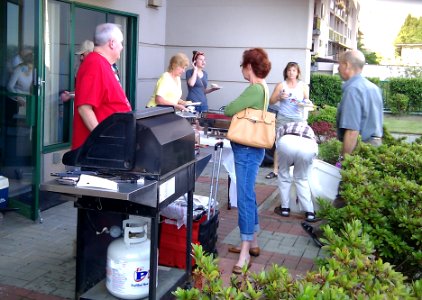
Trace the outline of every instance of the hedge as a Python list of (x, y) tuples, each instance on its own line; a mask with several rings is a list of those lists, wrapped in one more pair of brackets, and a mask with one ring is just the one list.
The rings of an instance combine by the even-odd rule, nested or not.
[[(383, 90), (384, 110), (390, 110), (401, 105), (400, 103), (395, 103), (395, 101), (401, 101), (402, 98), (396, 96), (397, 94), (401, 94), (407, 96), (409, 100), (408, 104), (404, 111), (400, 111), (400, 113), (417, 112), (422, 112), (422, 78), (391, 78), (386, 81), (382, 81), (378, 78), (372, 77), (367, 77), (367, 79), (379, 86)], [(342, 92), (341, 88), (342, 84), (341, 78), (337, 75), (329, 75), (315, 73), (311, 75), (310, 84), (310, 99), (318, 106), (323, 106), (327, 105), (336, 107), (341, 100)]]

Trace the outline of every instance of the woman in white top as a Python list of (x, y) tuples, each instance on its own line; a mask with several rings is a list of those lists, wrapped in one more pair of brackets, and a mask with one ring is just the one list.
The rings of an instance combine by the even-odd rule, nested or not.
[[(13, 93), (29, 95), (31, 93), (31, 89), (33, 82), (33, 56), (32, 52), (22, 57), (23, 62), (16, 67), (13, 71), (9, 80), (7, 86), (8, 91)], [(14, 95), (11, 99), (16, 101), (19, 107), (24, 107), (26, 104), (26, 100), (24, 96)]]
[[(278, 107), (276, 126), (276, 130), (285, 124), (291, 122), (299, 122), (306, 121), (306, 117), (304, 111), (304, 107), (307, 105), (312, 105), (309, 99), (309, 89), (307, 84), (300, 80), (301, 71), (297, 62), (289, 62), (283, 70), (284, 81), (277, 84), (270, 98), (270, 103)], [(274, 155), (273, 171), (266, 176), (267, 179), (271, 179), (278, 176), (278, 165), (276, 151)]]
[(13, 71), (8, 83), (7, 87), (10, 92), (22, 94), (30, 94), (30, 92), (33, 80), (33, 54), (29, 53), (23, 57), (23, 62), (16, 67)]

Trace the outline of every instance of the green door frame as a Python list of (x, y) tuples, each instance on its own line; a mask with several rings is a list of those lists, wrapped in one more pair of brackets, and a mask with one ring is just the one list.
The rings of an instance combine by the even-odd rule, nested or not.
[[(58, 1), (70, 3), (71, 18), (70, 27), (72, 48), (71, 46), (71, 53), (75, 53), (75, 27), (74, 20), (75, 8), (88, 9), (106, 13), (106, 20), (109, 20), (108, 15), (111, 14), (127, 17), (126, 48), (127, 55), (126, 64), (126, 80), (125, 91), (128, 99), (134, 109), (136, 108), (136, 91), (137, 55), (138, 25), (138, 15), (95, 6), (67, 1), (57, 0)], [(42, 125), (45, 121), (43, 101), (38, 101), (37, 114), (39, 122), (37, 127), (36, 138), (36, 171), (34, 191), (34, 206), (30, 218), (34, 220), (40, 219), (40, 191), (39, 187), (41, 183), (42, 166), (42, 154), (45, 154), (66, 149), (70, 147), (70, 142), (46, 146), (43, 145), (43, 132)], [(44, 34), (45, 6), (48, 0), (36, 0), (43, 2), (39, 6), (38, 14), (39, 20), (37, 46), (39, 50), (38, 61), (38, 66), (44, 66)], [(45, 73), (43, 69), (39, 71), (40, 85), (45, 79)], [(39, 99), (44, 99), (44, 89), (39, 87)], [(70, 78), (74, 78), (74, 69), (70, 67), (71, 73)], [(73, 120), (72, 108), (69, 113), (69, 120)], [(69, 136), (72, 136), (72, 127), (70, 122), (69, 129)], [(71, 55), (69, 64), (73, 67), (73, 55)], [(73, 88), (73, 82), (69, 85)]]
[[(126, 42), (128, 55), (126, 63), (127, 71), (127, 80), (128, 82), (125, 88), (126, 95), (133, 108), (137, 107), (136, 106), (136, 75), (137, 57), (136, 53), (138, 40), (138, 15), (126, 12), (85, 4), (78, 2), (80, 3), (74, 3), (74, 8), (73, 6), (72, 13), (76, 7), (81, 8), (94, 10), (100, 12), (104, 12), (106, 15), (106, 19), (108, 22), (108, 15), (113, 14), (127, 17), (128, 18)], [(72, 34), (74, 34), (74, 25), (72, 21)]]
[[(41, 177), (40, 171), (41, 167), (41, 140), (40, 119), (35, 116), (41, 116), (40, 104), (40, 100), (43, 95), (43, 91), (40, 85), (42, 82), (43, 75), (42, 64), (43, 59), (41, 53), (43, 53), (42, 34), (42, 28), (43, 24), (40, 21), (42, 17), (42, 0), (35, 0), (34, 5), (34, 70), (37, 70), (34, 72), (33, 85), (34, 91), (33, 95), (27, 98), (30, 105), (27, 108), (27, 113), (30, 114), (27, 120), (28, 124), (33, 126), (33, 137), (35, 141), (31, 150), (34, 162), (33, 166), (34, 170), (32, 180), (31, 188), (33, 199), (30, 204), (26, 204), (12, 198), (9, 202), (9, 207), (18, 208), (21, 214), (33, 220), (36, 220), (40, 218), (39, 205), (39, 188)], [(5, 20), (7, 18), (1, 18)]]
[[(126, 67), (127, 71), (126, 73), (127, 83), (125, 87), (125, 91), (128, 99), (134, 109), (136, 108), (136, 91), (137, 55), (138, 27), (138, 15), (129, 13), (86, 4), (67, 1), (61, 1), (70, 3), (71, 16), (71, 42), (73, 46), (70, 53), (75, 53), (75, 27), (74, 20), (75, 8), (89, 9), (100, 12), (104, 12), (106, 15), (106, 19), (108, 19), (107, 14), (114, 14), (128, 17), (127, 32), (127, 54)], [(42, 152), (43, 154), (65, 149), (70, 147), (70, 141), (65, 143), (46, 146), (42, 145)], [(74, 69), (70, 67), (71, 73), (70, 74), (70, 78), (75, 78)], [(69, 136), (72, 137), (72, 127), (70, 122), (69, 129)], [(70, 66), (74, 66), (74, 58), (71, 56)], [(74, 90), (74, 82), (72, 81), (69, 86)], [(73, 120), (73, 115), (68, 115), (69, 120)], [(43, 37), (39, 38), (42, 42)], [(74, 112), (71, 109), (69, 113)]]

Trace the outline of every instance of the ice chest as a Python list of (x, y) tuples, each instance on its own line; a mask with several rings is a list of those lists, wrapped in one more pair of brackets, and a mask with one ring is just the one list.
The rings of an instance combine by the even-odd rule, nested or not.
[(8, 205), (8, 199), (9, 183), (8, 178), (4, 177), (5, 176), (0, 176), (0, 208), (6, 208)]
[[(186, 269), (186, 226), (184, 225), (178, 229), (176, 224), (169, 224), (165, 222), (160, 222), (160, 229), (159, 252), (159, 264), (161, 265), (183, 269)], [(200, 220), (193, 222), (192, 229), (192, 238), (191, 242), (195, 244), (201, 244), (206, 253), (212, 253), (216, 254), (216, 243), (218, 238), (217, 231), (219, 223), (219, 211), (218, 211), (207, 221), (207, 215), (202, 216)], [(192, 265), (196, 264), (195, 263), (192, 257)]]

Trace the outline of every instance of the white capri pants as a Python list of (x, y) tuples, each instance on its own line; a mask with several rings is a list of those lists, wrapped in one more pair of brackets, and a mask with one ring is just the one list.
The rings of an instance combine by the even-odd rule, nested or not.
[(292, 181), (289, 170), (292, 165), (294, 165), (293, 176), (295, 183), (298, 197), (300, 205), (305, 212), (314, 212), (314, 208), (311, 196), (310, 187), (308, 181), (308, 174), (311, 169), (313, 161), (318, 152), (318, 146), (315, 140), (299, 136), (286, 134), (276, 141), (276, 149), (278, 157), (278, 162), (279, 166), (278, 173), (278, 182), (281, 198), (281, 208), (289, 208), (290, 192)]

